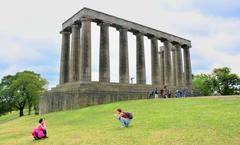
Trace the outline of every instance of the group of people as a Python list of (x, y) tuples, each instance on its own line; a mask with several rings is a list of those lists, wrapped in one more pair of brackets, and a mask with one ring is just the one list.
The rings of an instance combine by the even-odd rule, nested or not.
[(171, 93), (171, 92), (167, 87), (166, 85), (164, 88), (159, 90), (157, 87), (155, 90), (153, 90), (149, 91), (149, 93), (148, 97), (151, 98), (156, 98), (154, 99), (163, 98), (170, 98), (172, 94)]
[(156, 98), (154, 99), (163, 98), (171, 98), (176, 97), (174, 98), (186, 97), (187, 93), (186, 89), (177, 89), (177, 90), (172, 92), (167, 86), (164, 86), (164, 88), (160, 89), (157, 88), (154, 90), (149, 91), (148, 97), (151, 98)]
[[(124, 128), (129, 126), (130, 123), (133, 118), (133, 114), (129, 112), (125, 112), (121, 109), (119, 109), (121, 108), (117, 109), (115, 115), (114, 113), (115, 118), (119, 120), (120, 124), (120, 128)], [(44, 119), (42, 118), (40, 118), (38, 123), (37, 127), (33, 129), (32, 135), (35, 140), (38, 140), (48, 138), (46, 128), (46, 123)]]
[(187, 91), (184, 89), (179, 89), (175, 91), (175, 97), (177, 98), (186, 97)]

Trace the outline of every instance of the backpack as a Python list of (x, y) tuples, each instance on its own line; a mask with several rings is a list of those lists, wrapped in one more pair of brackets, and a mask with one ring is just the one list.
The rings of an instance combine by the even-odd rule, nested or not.
[(132, 113), (128, 112), (124, 112), (128, 117), (130, 120), (134, 118), (133, 117)]

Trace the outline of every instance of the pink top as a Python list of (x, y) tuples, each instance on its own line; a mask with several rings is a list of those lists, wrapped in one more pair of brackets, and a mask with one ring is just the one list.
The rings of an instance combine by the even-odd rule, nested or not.
[(37, 128), (39, 128), (39, 130), (46, 130), (46, 128), (45, 124), (43, 124), (39, 123)]

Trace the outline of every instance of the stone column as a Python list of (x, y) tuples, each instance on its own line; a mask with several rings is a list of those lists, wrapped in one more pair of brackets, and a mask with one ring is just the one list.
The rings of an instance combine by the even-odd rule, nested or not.
[(164, 85), (165, 80), (164, 79), (164, 46), (161, 46), (160, 49), (160, 84), (163, 85)]
[(70, 43), (70, 32), (64, 31), (59, 32), (62, 34), (62, 40), (61, 49), (61, 53), (60, 70), (60, 79), (59, 84), (63, 84), (68, 82), (69, 80), (69, 59)]
[(190, 91), (192, 88), (192, 73), (191, 66), (190, 51), (189, 52), (190, 47), (185, 45), (183, 46), (184, 62), (185, 78), (185, 84), (188, 88)]
[(176, 86), (181, 87), (183, 86), (183, 68), (182, 59), (181, 46), (180, 44), (176, 44)]
[(71, 82), (79, 80), (79, 52), (80, 54), (79, 49), (80, 33), (80, 26), (76, 24), (74, 24), (71, 26), (72, 30), (71, 45), (70, 62), (70, 70), (69, 74), (70, 80)]
[(166, 41), (163, 41), (164, 47), (164, 81), (165, 79), (164, 85), (170, 86), (172, 85), (171, 78), (171, 71), (172, 73), (171, 66), (171, 58), (170, 51), (172, 46), (170, 42), (168, 40), (164, 40)]
[(128, 52), (128, 40), (127, 29), (123, 28), (120, 28), (118, 29), (119, 33), (119, 82), (122, 83), (128, 84), (129, 82), (129, 69)]
[(82, 25), (80, 36), (80, 70), (80, 81), (91, 81), (91, 19), (89, 18), (83, 17), (79, 20), (81, 20), (81, 27)]
[(143, 34), (141, 32), (137, 32), (135, 33), (136, 37), (136, 64), (137, 62), (136, 70), (136, 74), (137, 84), (146, 84), (146, 80), (145, 65), (145, 58), (144, 47), (144, 43)]
[(176, 86), (176, 49), (174, 45), (172, 48), (172, 72), (173, 86)]
[(110, 71), (109, 48), (109, 26), (110, 24), (104, 22), (100, 22), (102, 23), (99, 23), (100, 27), (100, 50), (99, 67), (99, 81), (102, 82), (110, 82)]
[(155, 85), (160, 84), (160, 63), (158, 51), (158, 39), (155, 37), (151, 37), (151, 59), (152, 75), (152, 84)]

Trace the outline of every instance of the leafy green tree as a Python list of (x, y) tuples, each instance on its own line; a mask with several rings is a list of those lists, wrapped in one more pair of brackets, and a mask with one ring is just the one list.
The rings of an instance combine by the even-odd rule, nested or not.
[[(31, 71), (22, 71), (24, 72), (19, 72), (10, 79), (8, 81), (10, 82), (4, 86), (6, 87), (2, 87), (0, 91), (3, 95), (4, 93), (4, 98), (11, 98), (9, 102), (7, 103), (11, 104), (11, 107), (19, 110), (19, 116), (23, 116), (24, 114), (23, 110), (27, 105), (29, 111), (28, 113), (30, 116), (31, 112), (33, 106), (36, 110), (37, 112), (38, 99), (41, 94), (44, 90), (44, 85), (48, 84), (46, 83), (48, 82), (44, 79), (40, 77), (40, 75), (35, 73)], [(3, 79), (1, 84), (4, 82)]]
[(211, 74), (205, 74), (195, 75), (192, 80), (193, 88), (199, 91), (205, 95), (217, 94), (222, 95), (229, 95), (240, 94), (240, 78), (237, 74), (231, 73), (231, 69), (227, 67), (222, 67), (224, 68), (215, 68)]
[(231, 69), (227, 67), (222, 67), (224, 68), (217, 68), (213, 70), (212, 77), (212, 87), (213, 91), (218, 93), (222, 95), (230, 95), (239, 94), (240, 90), (240, 78), (237, 74), (231, 73)]
[(211, 94), (211, 76), (207, 74), (201, 74), (199, 75), (194, 75), (193, 78), (192, 82), (193, 88), (201, 92), (202, 94), (202, 95), (206, 96), (210, 96)]
[(10, 86), (15, 78), (11, 75), (6, 75), (8, 76), (3, 77), (0, 84), (0, 115), (3, 115), (8, 112), (11, 112), (13, 108), (12, 105), (13, 107), (13, 90), (12, 92)]

